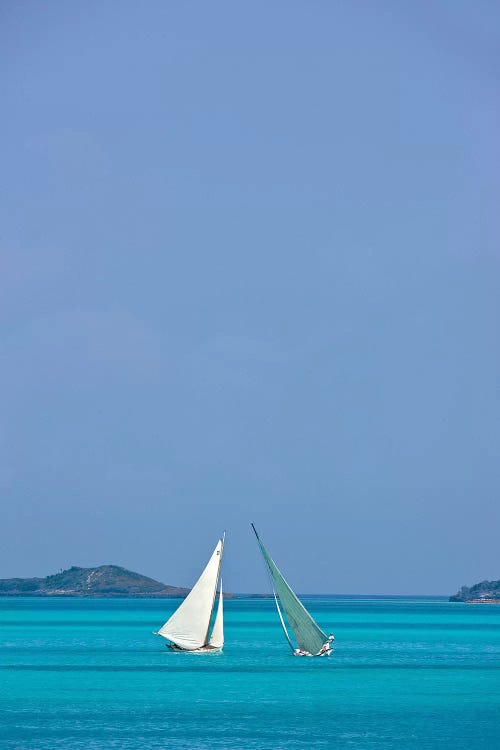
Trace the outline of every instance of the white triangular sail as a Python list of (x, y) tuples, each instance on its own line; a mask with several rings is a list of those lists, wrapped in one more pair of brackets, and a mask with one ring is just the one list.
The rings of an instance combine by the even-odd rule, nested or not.
[(204, 646), (207, 642), (208, 634), (215, 598), (223, 545), (223, 539), (219, 541), (213, 553), (202, 574), (190, 592), (178, 608), (157, 633), (170, 640), (182, 649), (189, 650), (195, 650)]
[(214, 648), (222, 648), (224, 644), (224, 635), (223, 612), (223, 602), (222, 583), (221, 581), (217, 612), (210, 639), (208, 645)]
[[(264, 546), (252, 524), (255, 533), (270, 574), (274, 593), (278, 596), (287, 620), (294, 635), (299, 648), (313, 655), (317, 654), (326, 641), (327, 637), (294, 593), (288, 584)], [(292, 647), (280, 610), (277, 600), (275, 600), (286, 637)]]

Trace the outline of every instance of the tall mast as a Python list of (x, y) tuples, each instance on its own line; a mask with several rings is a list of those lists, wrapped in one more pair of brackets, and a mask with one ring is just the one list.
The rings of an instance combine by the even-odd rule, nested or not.
[(217, 587), (219, 580), (221, 566), (225, 540), (226, 531), (224, 529), (221, 541), (221, 547), (219, 559), (219, 563), (215, 583), (213, 597), (212, 606), (207, 628), (205, 639), (205, 644), (208, 644), (210, 628), (217, 592)]

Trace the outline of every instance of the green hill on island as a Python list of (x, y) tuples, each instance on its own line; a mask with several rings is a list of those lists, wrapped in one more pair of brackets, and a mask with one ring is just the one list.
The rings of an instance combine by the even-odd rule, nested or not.
[(24, 578), (0, 579), (0, 596), (69, 596), (106, 597), (117, 596), (140, 597), (177, 597), (184, 596), (188, 593), (189, 589), (167, 585), (150, 578), (115, 565), (105, 565), (91, 568), (72, 567), (59, 573), (42, 578)]
[(500, 580), (495, 581), (483, 581), (474, 585), (471, 587), (463, 586), (457, 594), (449, 597), (449, 602), (500, 602)]

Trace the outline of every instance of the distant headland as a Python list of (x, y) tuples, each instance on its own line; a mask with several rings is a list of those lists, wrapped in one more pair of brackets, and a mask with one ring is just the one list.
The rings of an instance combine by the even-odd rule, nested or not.
[(59, 573), (42, 578), (24, 578), (0, 579), (0, 596), (26, 596), (49, 597), (65, 596), (80, 597), (182, 597), (188, 594), (189, 589), (164, 584), (150, 578), (115, 565), (103, 565), (91, 568), (72, 567)]
[(450, 602), (486, 603), (500, 603), (500, 580), (495, 581), (483, 581), (474, 585), (471, 587), (463, 586), (457, 594), (449, 597)]

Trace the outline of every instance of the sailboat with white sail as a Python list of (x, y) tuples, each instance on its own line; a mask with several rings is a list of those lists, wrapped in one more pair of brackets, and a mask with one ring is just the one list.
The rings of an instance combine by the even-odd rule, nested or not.
[[(195, 653), (214, 653), (222, 650), (224, 642), (223, 607), (222, 581), (220, 576), (225, 537), (224, 531), (200, 577), (184, 600), (156, 634), (168, 640), (167, 646), (173, 650)], [(212, 628), (210, 628), (215, 607), (218, 583), (219, 583), (219, 593), (217, 611)]]
[[(252, 527), (255, 534), (268, 570), (278, 614), (285, 636), (294, 656), (326, 656), (331, 655), (334, 638), (332, 632), (328, 638), (295, 594), (285, 579), (260, 539), (255, 527), (252, 522)], [(296, 645), (292, 642), (285, 620), (286, 619), (296, 641)]]

